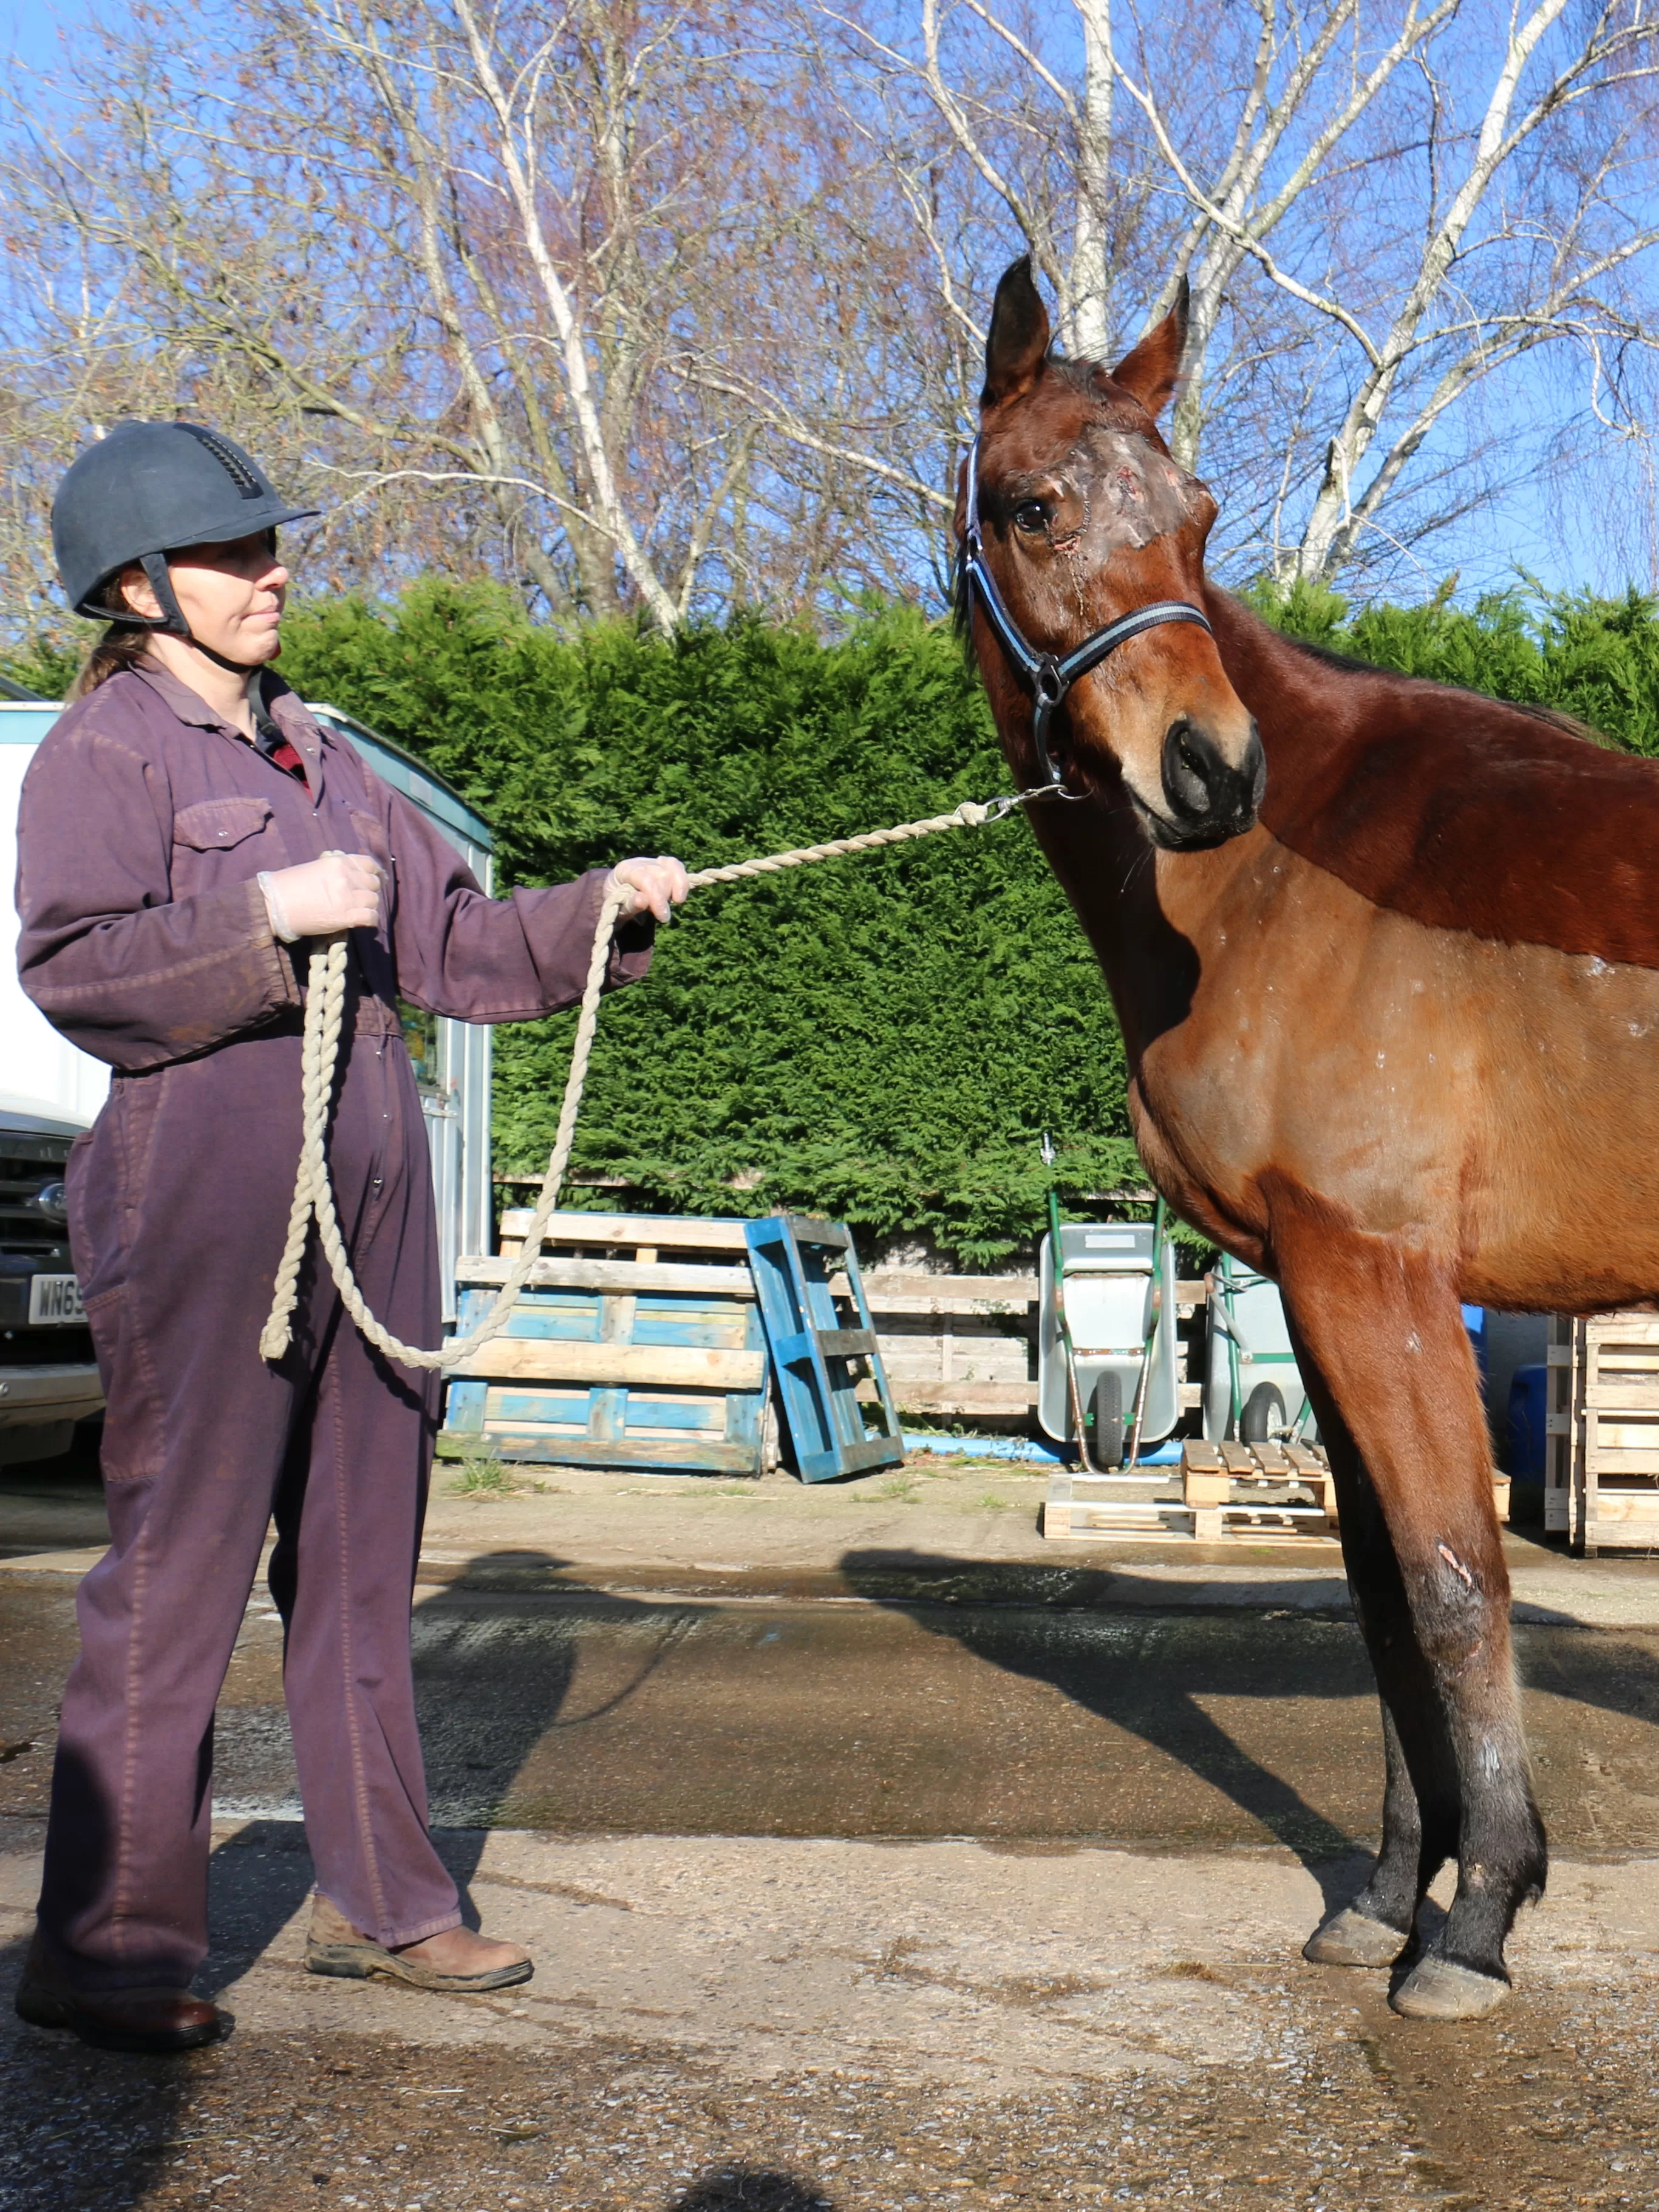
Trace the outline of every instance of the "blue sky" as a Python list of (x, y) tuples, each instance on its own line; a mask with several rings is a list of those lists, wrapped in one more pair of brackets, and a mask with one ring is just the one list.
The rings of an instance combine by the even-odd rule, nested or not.
[(30, 67), (49, 66), (58, 49), (60, 29), (71, 31), (86, 19), (88, 10), (79, 0), (0, 0), (0, 52)]

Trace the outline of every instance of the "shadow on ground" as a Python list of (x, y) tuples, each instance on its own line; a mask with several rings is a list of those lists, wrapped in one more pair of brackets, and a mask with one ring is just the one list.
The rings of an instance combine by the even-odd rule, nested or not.
[(668, 2212), (835, 2212), (833, 2200), (796, 2177), (780, 2172), (734, 2166), (723, 2167), (699, 2179), (689, 2190), (671, 2198)]
[[(1351, 1699), (1370, 1686), (1371, 1674), (1356, 1630), (1329, 1639), (1321, 1655), (1321, 1670), (1312, 1674), (1287, 1653), (1252, 1674), (1241, 1673), (1228, 1651), (1201, 1634), (1184, 1638), (1176, 1650), (1152, 1651), (1150, 1638), (1168, 1616), (1147, 1623), (1146, 1642), (1130, 1637), (1115, 1647), (1080, 1644), (1062, 1633), (1034, 1634), (1025, 1610), (894, 1596), (896, 1571), (925, 1587), (978, 1576), (979, 1563), (939, 1555), (852, 1552), (840, 1562), (849, 1589), (875, 1603), (903, 1612), (932, 1635), (954, 1640), (988, 1664), (1049, 1684), (1074, 1703), (1179, 1763), (1222, 1794), (1297, 1858), (1321, 1885), (1328, 1909), (1353, 1893), (1358, 1841), (1308, 1802), (1292, 1784), (1246, 1751), (1200, 1702), (1207, 1696)], [(1175, 1594), (1168, 1582), (1155, 1585), (1168, 1606)], [(1134, 1577), (1114, 1572), (1112, 1581), (1120, 1587)], [(1066, 1616), (1057, 1608), (1048, 1617), (1058, 1626)]]
[[(849, 1692), (860, 1611), (811, 1607), (799, 1635), (830, 1639), (803, 1650), (789, 1621), (764, 1611), (726, 1609), (720, 1651), (705, 1648), (719, 1607), (621, 1595), (558, 1580), (567, 1565), (553, 1554), (485, 1553), (418, 1606), (415, 1631), (416, 1686), (428, 1758), (434, 1835), (465, 1896), (492, 1826), (530, 1824), (556, 1832), (823, 1833), (826, 1795), (839, 1808), (836, 1833), (988, 1833), (977, 1790), (988, 1753), (964, 1710), (960, 1741), (947, 1728), (902, 1744), (893, 1735), (908, 1716), (902, 1686), (884, 1684), (892, 1710), (859, 1716)], [(1106, 1619), (1089, 1607), (987, 1604), (977, 1594), (981, 1563), (932, 1556), (854, 1553), (841, 1562), (846, 1587), (994, 1668), (1047, 1684), (1220, 1794), (1261, 1833), (1297, 1854), (1331, 1900), (1352, 1893), (1362, 1845), (1257, 1750), (1253, 1756), (1206, 1705), (1226, 1698), (1364, 1700), (1370, 1671), (1351, 1623), (1296, 1620), (1255, 1636), (1249, 1616), (1153, 1616), (1144, 1603)], [(214, 1854), (213, 1947), (204, 1990), (222, 1991), (246, 1971), (305, 1901), (312, 1874), (298, 1822), (276, 1817), (247, 1822)], [(1105, 1783), (1092, 1820), (1087, 1777), (1074, 1785), (1079, 1820), (1067, 1823), (1065, 1804), (998, 1829), (1009, 1842), (1112, 1831)], [(896, 1568), (921, 1589), (971, 1577), (976, 1595), (964, 1603), (893, 1596)], [(693, 1637), (699, 1639), (634, 1726), (628, 1711)], [(927, 1692), (926, 1650), (908, 1658), (912, 1691)], [(1241, 1668), (1240, 1638), (1261, 1646), (1260, 1662)], [(855, 1757), (899, 1779), (873, 1781)]]

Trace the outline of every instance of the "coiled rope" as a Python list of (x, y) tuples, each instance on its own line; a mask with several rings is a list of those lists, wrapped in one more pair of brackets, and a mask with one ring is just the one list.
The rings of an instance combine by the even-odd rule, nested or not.
[[(630, 892), (611, 879), (602, 901), (555, 1142), (531, 1226), (489, 1313), (475, 1330), (433, 1351), (405, 1345), (374, 1316), (355, 1280), (337, 1219), (326, 1156), (326, 1129), (332, 1101), (347, 988), (347, 933), (317, 942), (311, 954), (302, 1047), (303, 1138), (285, 1248), (276, 1272), (271, 1310), (260, 1337), (261, 1358), (277, 1362), (289, 1348), (300, 1269), (314, 1216), (323, 1251), (347, 1312), (362, 1335), (386, 1355), (413, 1369), (441, 1370), (454, 1367), (501, 1330), (538, 1261), (544, 1231), (556, 1206), (570, 1153), (597, 1026), (599, 1006), (617, 917)], [(945, 815), (693, 873), (687, 878), (690, 890), (765, 875), (957, 829), (982, 827), (1036, 798), (1054, 795), (1043, 786), (985, 804), (968, 801)]]

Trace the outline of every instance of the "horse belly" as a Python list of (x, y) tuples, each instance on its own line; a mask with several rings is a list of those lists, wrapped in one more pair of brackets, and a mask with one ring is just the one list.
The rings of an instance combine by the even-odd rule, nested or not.
[(1505, 969), (1506, 990), (1494, 994), (1482, 1072), (1480, 1151), (1467, 1205), (1462, 1294), (1474, 1302), (1503, 1307), (1576, 1310), (1647, 1301), (1659, 1295), (1659, 972), (1534, 945), (1483, 948)]
[(1649, 1297), (1659, 1290), (1659, 973), (1529, 945), (1504, 945), (1425, 926), (1371, 904), (1328, 875), (1272, 846), (1254, 882), (1193, 936), (1204, 957), (1188, 1018), (1148, 1044), (1137, 1073), (1138, 1104), (1150, 1141), (1202, 1214), (1233, 1225), (1270, 1254), (1273, 1192), (1291, 1188), (1316, 1200), (1332, 1218), (1445, 1258), (1472, 1301), (1517, 1307), (1605, 1304)]

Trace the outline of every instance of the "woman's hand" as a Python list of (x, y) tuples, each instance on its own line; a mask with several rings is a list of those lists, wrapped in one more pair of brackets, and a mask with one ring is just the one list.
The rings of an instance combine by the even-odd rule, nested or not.
[(683, 902), (688, 892), (687, 870), (678, 860), (666, 855), (653, 858), (635, 857), (618, 864), (612, 871), (612, 881), (629, 890), (629, 899), (620, 910), (619, 919), (625, 921), (647, 909), (660, 923), (671, 921), (671, 906)]
[(351, 928), (379, 927), (383, 878), (379, 863), (364, 854), (330, 853), (313, 861), (283, 870), (261, 873), (259, 880), (275, 934), (285, 941), (331, 935)]

